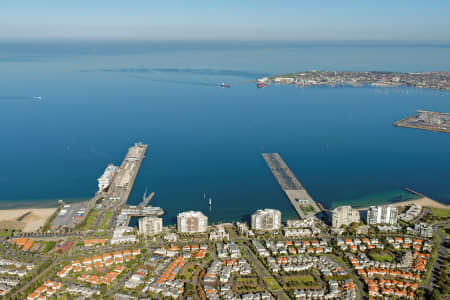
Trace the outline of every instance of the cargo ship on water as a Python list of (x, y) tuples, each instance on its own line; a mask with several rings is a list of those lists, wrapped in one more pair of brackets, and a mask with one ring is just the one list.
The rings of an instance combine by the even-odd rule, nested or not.
[(118, 170), (118, 167), (113, 165), (111, 162), (107, 167), (104, 172), (100, 178), (98, 178), (98, 187), (100, 192), (102, 192), (108, 189), (109, 186), (111, 185), (112, 181)]
[(221, 86), (223, 88), (229, 88), (232, 86), (229, 84), (221, 83), (220, 87)]

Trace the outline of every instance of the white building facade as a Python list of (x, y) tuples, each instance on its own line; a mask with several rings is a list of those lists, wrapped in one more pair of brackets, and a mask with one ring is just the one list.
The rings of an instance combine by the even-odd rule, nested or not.
[(349, 226), (352, 223), (359, 223), (360, 221), (360, 215), (358, 210), (354, 209), (350, 206), (341, 206), (332, 210), (332, 227), (336, 228), (340, 228), (343, 225)]
[(139, 233), (145, 236), (151, 236), (156, 235), (162, 232), (163, 225), (162, 224), (162, 218), (150, 216), (148, 216), (139, 219)]
[(252, 229), (255, 230), (269, 231), (281, 229), (281, 213), (279, 210), (271, 209), (265, 209), (261, 210), (257, 210), (251, 217)]
[(397, 219), (398, 215), (397, 208), (390, 205), (388, 206), (371, 206), (368, 211), (367, 214), (367, 224), (373, 225), (380, 224), (389, 224), (394, 225), (397, 223)]
[(178, 232), (185, 233), (197, 233), (206, 232), (208, 228), (208, 218), (202, 212), (198, 211), (189, 211), (178, 214), (177, 219), (177, 226)]

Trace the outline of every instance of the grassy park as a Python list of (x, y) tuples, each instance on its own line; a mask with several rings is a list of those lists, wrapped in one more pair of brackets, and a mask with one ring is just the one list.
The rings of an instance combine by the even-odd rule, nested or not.
[(240, 293), (259, 292), (264, 291), (264, 288), (261, 287), (258, 282), (258, 278), (256, 277), (237, 277), (235, 281), (235, 285), (238, 292)]
[(88, 216), (85, 224), (82, 228), (82, 230), (86, 230), (90, 229), (93, 223), (97, 218), (98, 212), (98, 210), (91, 210), (91, 211)]
[(281, 290), (281, 288), (274, 278), (266, 276), (262, 278), (264, 282), (270, 290), (275, 291)]
[(380, 262), (392, 262), (393, 258), (387, 251), (383, 250), (380, 250), (376, 249), (378, 250), (373, 250), (369, 252), (368, 256), (373, 260)]
[(290, 275), (282, 276), (282, 279), (284, 283), (284, 289), (286, 290), (307, 289), (317, 289), (321, 288), (321, 285), (319, 281), (312, 275), (307, 274), (309, 275)]
[(308, 214), (312, 212), (314, 212), (314, 208), (312, 206), (306, 205), (301, 205), (300, 207), (302, 211), (306, 214)]
[(439, 217), (443, 217), (450, 218), (450, 209), (438, 208), (432, 208), (432, 212), (433, 216)]

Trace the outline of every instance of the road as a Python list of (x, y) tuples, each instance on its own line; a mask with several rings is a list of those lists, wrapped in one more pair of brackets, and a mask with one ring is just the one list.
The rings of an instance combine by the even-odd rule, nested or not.
[(441, 241), (440, 240), (439, 248), (437, 254), (437, 258), (434, 264), (428, 281), (426, 286), (427, 290), (431, 293), (434, 287), (435, 283), (439, 280), (440, 268), (442, 264), (442, 262), (445, 257), (447, 252), (446, 243), (446, 236), (443, 235), (439, 230), (440, 228), (449, 224), (450, 222), (448, 222), (434, 227), (434, 234), (436, 234), (440, 237)]
[(336, 259), (339, 258), (333, 255), (326, 255), (331, 259), (337, 264), (343, 268), (347, 273), (351, 274), (352, 278), (356, 285), (358, 290), (359, 298), (357, 299), (365, 299), (364, 296), (364, 288), (362, 284), (357, 275), (354, 271), (349, 268), (344, 264), (341, 263)]
[[(249, 258), (255, 270), (259, 275), (261, 278), (265, 277), (269, 277), (276, 281), (273, 277), (272, 275), (264, 266), (259, 260), (253, 252), (254, 251), (251, 251), (247, 245), (243, 244), (242, 247), (243, 250)], [(289, 296), (285, 293), (283, 289), (277, 290), (273, 290), (266, 286), (266, 288), (272, 292), (272, 293), (278, 297), (278, 299), (289, 300)]]
[(51, 270), (57, 265), (59, 264), (62, 259), (62, 256), (59, 257), (53, 261), (53, 263), (49, 265), (46, 269), (42, 271), (38, 274), (37, 275), (32, 277), (32, 278), (28, 283), (18, 290), (12, 295), (9, 297), (13, 298), (22, 293), (33, 283), (42, 279), (42, 277), (47, 276), (47, 273)]
[(200, 282), (199, 277), (200, 277), (200, 273), (205, 269), (207, 264), (211, 263), (212, 260), (203, 260), (203, 262), (198, 266), (200, 267), (198, 272), (197, 276), (194, 276), (193, 279), (192, 283), (194, 287), (196, 298), (197, 296), (199, 300), (200, 298), (200, 296), (198, 292), (198, 286)]

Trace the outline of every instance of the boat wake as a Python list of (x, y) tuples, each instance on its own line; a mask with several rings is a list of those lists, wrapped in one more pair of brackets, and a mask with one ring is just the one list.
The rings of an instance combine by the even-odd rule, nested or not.
[(0, 100), (37, 100), (39, 101), (44, 99), (44, 97), (40, 96), (0, 96)]

